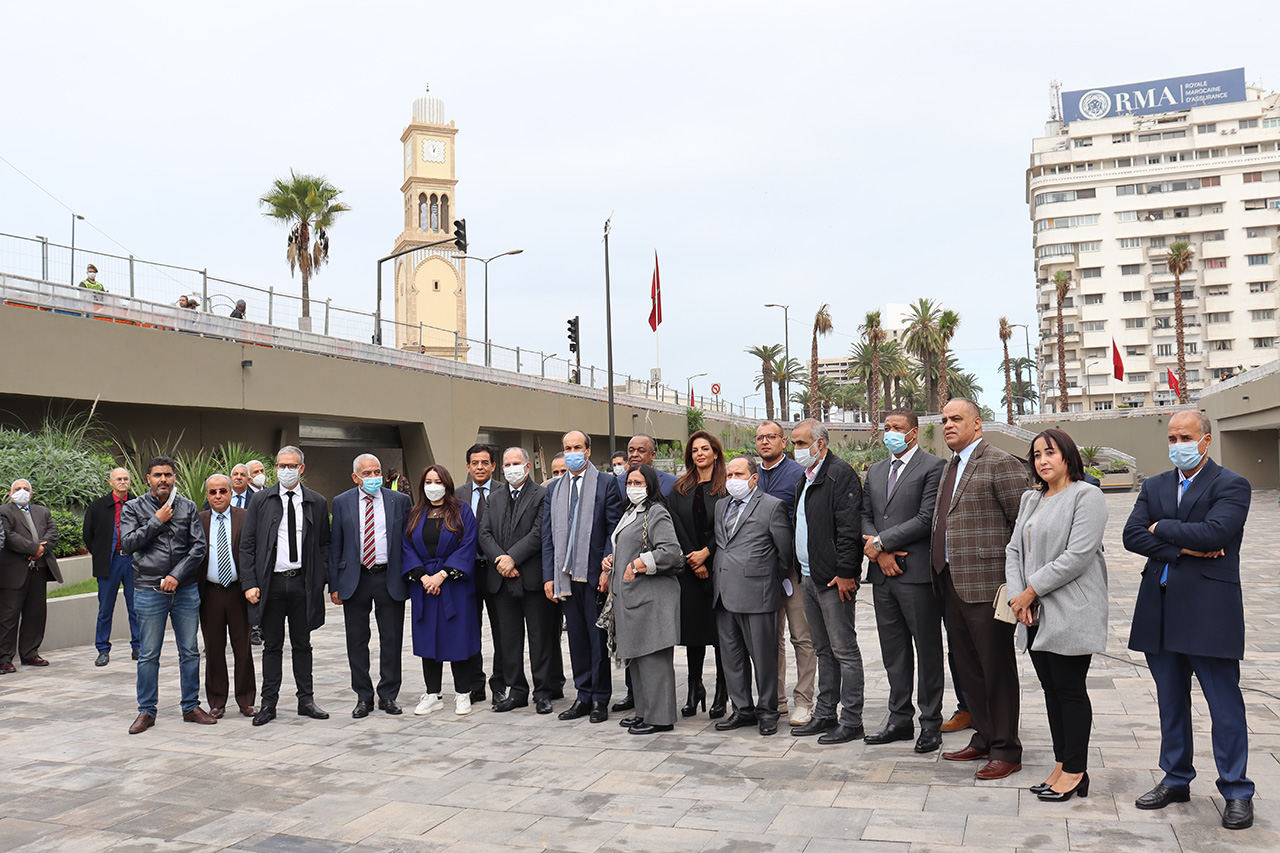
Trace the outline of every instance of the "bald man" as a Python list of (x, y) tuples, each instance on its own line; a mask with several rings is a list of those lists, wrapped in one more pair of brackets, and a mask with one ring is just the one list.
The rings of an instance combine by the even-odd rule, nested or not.
[(96, 666), (106, 666), (110, 660), (112, 626), (118, 593), (122, 585), (128, 616), (133, 661), (138, 659), (139, 629), (134, 603), (134, 589), (131, 557), (120, 550), (119, 522), (122, 509), (130, 498), (131, 477), (125, 468), (115, 468), (110, 472), (108, 480), (111, 491), (88, 505), (82, 527), (83, 540), (92, 556), (92, 572), (97, 581), (99, 607), (95, 634)]
[(0, 550), (0, 675), (16, 672), (13, 660), (16, 651), (23, 665), (39, 667), (48, 666), (48, 661), (39, 656), (39, 648), (44, 638), (47, 610), (47, 582), (63, 582), (54, 554), (58, 538), (58, 530), (49, 510), (32, 502), (33, 494), (31, 483), (26, 478), (13, 481), (9, 493), (9, 502), (0, 508), (0, 521), (3, 525), (3, 546)]

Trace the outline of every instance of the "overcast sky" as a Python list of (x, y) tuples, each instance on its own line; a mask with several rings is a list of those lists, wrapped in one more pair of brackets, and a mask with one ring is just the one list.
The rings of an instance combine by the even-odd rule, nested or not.
[[(402, 225), (402, 131), (427, 83), (457, 125), (457, 214), (467, 217), (473, 255), (525, 249), (491, 265), (491, 329), (494, 342), (566, 354), (565, 319), (581, 314), (584, 362), (605, 365), (602, 224), (611, 213), (615, 362), (620, 373), (646, 375), (656, 356), (647, 320), (654, 249), (661, 260), (664, 303), (660, 362), (668, 384), (705, 370), (735, 405), (752, 392), (758, 364), (743, 347), (782, 341), (782, 316), (763, 302), (791, 304), (791, 355), (807, 359), (813, 313), (829, 301), (836, 332), (819, 343), (823, 358), (847, 353), (868, 310), (921, 297), (940, 300), (963, 317), (954, 345), (965, 368), (977, 374), (993, 409), (1002, 391), (997, 318), (1035, 322), (1030, 222), (1023, 192), (1031, 139), (1044, 133), (1052, 78), (1071, 90), (1244, 66), (1248, 82), (1280, 89), (1275, 2), (1136, 4), (745, 2), (556, 3), (82, 3), (0, 3), (0, 157), (0, 224), (2, 232), (69, 240), (69, 206), (84, 216), (76, 244), (201, 269), (238, 281), (296, 291), (284, 254), (285, 230), (262, 217), (255, 200), (290, 169), (327, 175), (353, 209), (331, 232), (331, 262), (312, 283), (314, 296), (372, 311), (374, 259), (390, 252)], [(469, 267), (470, 331), (481, 336), (482, 267)]]

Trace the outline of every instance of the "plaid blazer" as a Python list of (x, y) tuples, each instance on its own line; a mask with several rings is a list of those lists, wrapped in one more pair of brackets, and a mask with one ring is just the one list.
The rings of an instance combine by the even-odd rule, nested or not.
[(956, 486), (953, 498), (949, 501), (942, 494), (946, 479), (946, 468), (939, 489), (933, 521), (934, 537), (937, 533), (939, 512), (947, 512), (947, 536), (948, 562), (953, 582), (961, 599), (969, 604), (992, 603), (1000, 584), (1005, 582), (1006, 549), (1018, 514), (1022, 494), (1029, 488), (1027, 472), (1021, 460), (983, 440), (974, 449)]

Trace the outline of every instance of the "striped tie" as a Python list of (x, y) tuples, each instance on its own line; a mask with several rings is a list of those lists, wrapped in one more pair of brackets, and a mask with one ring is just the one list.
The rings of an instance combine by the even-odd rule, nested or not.
[(226, 514), (220, 514), (217, 541), (218, 581), (223, 587), (229, 587), (236, 579), (231, 557)]
[(369, 496), (365, 496), (364, 533), (361, 562), (364, 568), (369, 569), (375, 565), (376, 553), (373, 497)]

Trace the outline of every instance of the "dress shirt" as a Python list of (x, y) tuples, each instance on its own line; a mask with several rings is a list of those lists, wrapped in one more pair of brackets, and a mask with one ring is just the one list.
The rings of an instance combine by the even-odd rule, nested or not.
[[(291, 490), (280, 489), (279, 493), (282, 504), (282, 515), (277, 534), (277, 545), (274, 571), (279, 572), (300, 569), (303, 546), (303, 529), (304, 525), (302, 488), (298, 486)], [(293, 500), (296, 517), (296, 536), (298, 560), (294, 562), (289, 562), (288, 521), (290, 495), (294, 495)]]
[(896, 457), (891, 454), (889, 458), (891, 466), (895, 459), (903, 463), (899, 468), (900, 475), (901, 473), (919, 448), (919, 444), (913, 444), (905, 451), (901, 457)]
[(242, 508), (247, 508), (246, 504), (253, 491), (248, 487), (243, 494), (236, 493), (233, 487), (231, 494), (231, 507)]
[(478, 509), (480, 496), (483, 492), (487, 506), (490, 496), (490, 489), (493, 483), (492, 478), (483, 484), (472, 483), (471, 498), (471, 508), (474, 515), (478, 516)]
[(954, 498), (955, 491), (962, 477), (968, 461), (974, 450), (982, 440), (980, 436), (957, 453), (960, 459), (956, 473), (955, 483), (952, 490), (951, 498)]
[(359, 495), (358, 532), (357, 540), (361, 543), (361, 550), (363, 550), (365, 531), (365, 514), (367, 503), (371, 498), (373, 505), (374, 530), (375, 546), (375, 556), (374, 560), (376, 565), (385, 565), (388, 561), (388, 554), (386, 524), (384, 504), (380, 490), (371, 497), (361, 489)]
[(795, 551), (796, 557), (800, 564), (801, 575), (807, 578), (810, 574), (809, 559), (807, 513), (805, 503), (807, 491), (825, 462), (826, 454), (810, 469), (806, 469), (802, 489), (796, 503)]
[(232, 536), (230, 506), (223, 514), (210, 510), (210, 525), (208, 541), (208, 551), (209, 563), (207, 571), (207, 578), (210, 582), (221, 585), (219, 574), (220, 563), (219, 552), (219, 525), (223, 523), (218, 519), (225, 518), (227, 542), (233, 576), (238, 578), (238, 572), (236, 568), (236, 555), (235, 550), (232, 546)]

